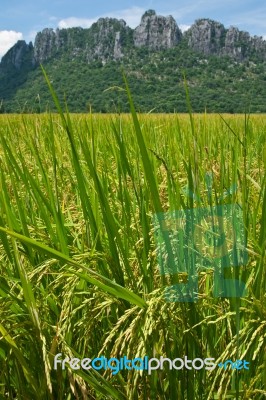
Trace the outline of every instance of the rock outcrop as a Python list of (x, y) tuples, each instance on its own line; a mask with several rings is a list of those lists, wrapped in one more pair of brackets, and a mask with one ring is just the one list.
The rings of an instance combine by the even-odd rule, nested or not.
[(221, 23), (207, 19), (200, 19), (195, 22), (185, 34), (188, 39), (188, 46), (194, 50), (208, 55), (221, 52), (219, 51), (224, 45), (226, 32), (225, 28)]
[[(123, 56), (124, 48), (126, 45), (126, 40), (130, 35), (131, 29), (125, 25), (127, 24), (123, 19), (119, 20), (112, 18), (100, 18), (97, 22), (92, 25), (87, 31), (86, 40), (86, 45), (85, 49), (87, 61), (92, 61), (95, 59), (101, 60), (102, 62), (106, 62), (111, 59), (119, 59)], [(122, 40), (125, 39), (125, 42)]]
[(224, 55), (228, 55), (236, 59), (241, 60), (257, 55), (258, 58), (265, 60), (266, 58), (266, 41), (264, 41), (262, 37), (255, 36), (253, 37), (247, 32), (241, 31), (235, 27), (231, 27), (227, 31), (225, 41), (225, 45), (221, 52), (223, 56)]
[(182, 33), (172, 16), (165, 17), (156, 15), (155, 11), (149, 10), (142, 16), (140, 25), (134, 30), (127, 26), (125, 21), (112, 18), (101, 18), (88, 29), (76, 28), (56, 30), (50, 29), (45, 29), (37, 34), (34, 45), (34, 56), (37, 63), (40, 63), (50, 58), (63, 51), (67, 51), (71, 57), (82, 56), (88, 62), (99, 60), (106, 62), (111, 59), (117, 60), (122, 58), (126, 51), (135, 47), (140, 47), (144, 46), (153, 50), (159, 50), (173, 47), (181, 41), (182, 37)]
[(1, 63), (1, 67), (4, 68), (10, 68), (14, 67), (15, 69), (20, 70), (22, 66), (28, 68), (26, 67), (31, 68), (34, 66), (35, 62), (33, 50), (33, 46), (31, 42), (28, 44), (23, 40), (19, 40), (2, 58)]
[(134, 44), (136, 47), (140, 47), (144, 46), (150, 48), (148, 49), (157, 50), (171, 48), (181, 41), (182, 37), (182, 33), (173, 17), (171, 16), (163, 17), (165, 16), (157, 16), (154, 10), (149, 10), (142, 16), (140, 25), (135, 29), (133, 34), (134, 40)]
[(227, 29), (221, 23), (208, 19), (199, 19), (191, 26), (189, 30), (185, 32), (184, 36), (187, 40), (188, 46), (197, 51), (207, 55), (216, 55), (220, 56), (225, 55), (233, 58), (239, 61), (241, 61), (256, 54), (258, 58), (266, 59), (266, 42), (260, 37), (251, 37), (248, 32), (241, 31), (233, 26)]
[(34, 47), (34, 56), (35, 60), (39, 63), (41, 63), (49, 58), (55, 53), (58, 48), (56, 44), (56, 36), (58, 36), (58, 29), (56, 32), (52, 29), (46, 28), (41, 32), (37, 33), (35, 40)]
[(80, 57), (88, 62), (99, 60), (106, 62), (111, 59), (120, 59), (123, 55), (123, 46), (124, 48), (123, 38), (130, 36), (130, 28), (126, 26), (126, 22), (123, 20), (119, 20), (111, 18), (101, 18), (88, 29), (75, 28), (55, 30), (51, 29), (45, 29), (41, 32), (37, 34), (34, 45), (34, 55), (36, 62), (40, 63), (60, 53), (65, 52), (71, 57)]
[(122, 57), (123, 55), (122, 51), (121, 34), (119, 30), (117, 33), (116, 31), (115, 37), (114, 52), (113, 52), (115, 60), (116, 59), (118, 59)]
[(234, 27), (227, 29), (221, 23), (208, 19), (199, 19), (183, 35), (172, 16), (165, 17), (156, 15), (155, 11), (149, 10), (142, 16), (140, 24), (134, 30), (127, 26), (125, 21), (112, 18), (101, 18), (88, 29), (77, 28), (61, 29), (45, 29), (36, 35), (34, 46), (30, 43), (28, 46), (24, 41), (18, 41), (7, 53), (2, 59), (0, 67), (12, 66), (19, 70), (22, 65), (27, 65), (27, 69), (51, 59), (63, 56), (73, 60), (78, 58), (80, 61), (89, 63), (95, 61), (105, 62), (122, 59), (125, 55), (129, 56), (134, 49), (143, 47), (153, 51), (158, 51), (178, 46), (180, 42), (187, 43), (188, 47), (207, 56), (211, 55), (228, 56), (240, 61), (254, 57), (262, 60), (266, 60), (266, 42), (260, 37), (252, 37), (246, 32), (241, 31)]

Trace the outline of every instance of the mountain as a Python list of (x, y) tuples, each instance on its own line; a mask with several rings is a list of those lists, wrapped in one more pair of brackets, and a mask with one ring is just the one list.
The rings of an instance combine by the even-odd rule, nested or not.
[(2, 112), (37, 112), (54, 109), (39, 64), (44, 66), (61, 100), (66, 99), (71, 112), (85, 112), (90, 106), (95, 111), (107, 112), (116, 110), (128, 111), (124, 90), (119, 89), (123, 84), (121, 69), (126, 72), (137, 108), (141, 111), (148, 111), (154, 109), (158, 112), (183, 112), (187, 110), (184, 82), (185, 75), (194, 111), (201, 112), (205, 110), (212, 112), (266, 112), (266, 42), (260, 37), (254, 37), (234, 27), (225, 28), (223, 24), (209, 19), (199, 19), (183, 34), (172, 16), (157, 16), (154, 10), (147, 10), (142, 17), (139, 25), (134, 30), (127, 26), (125, 21), (112, 18), (101, 18), (88, 29), (77, 28), (63, 29), (45, 29), (37, 34), (33, 44), (20, 40), (3, 56), (0, 65), (0, 100)]

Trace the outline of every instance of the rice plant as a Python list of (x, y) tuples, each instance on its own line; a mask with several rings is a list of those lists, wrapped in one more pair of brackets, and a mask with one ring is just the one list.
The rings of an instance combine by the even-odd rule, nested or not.
[[(265, 290), (266, 205), (265, 177), (266, 157), (266, 119), (264, 115), (183, 115), (137, 114), (125, 78), (125, 85), (131, 109), (131, 115), (70, 115), (64, 105), (60, 105), (49, 81), (46, 77), (52, 95), (58, 110), (58, 114), (0, 116), (0, 240), (0, 399), (178, 399), (182, 400), (229, 399), (264, 399), (266, 394), (266, 313)], [(198, 282), (197, 298), (193, 301), (168, 301), (165, 294), (168, 287), (187, 281), (187, 271), (180, 272), (169, 267), (187, 255), (186, 246), (174, 248), (174, 240), (179, 240), (174, 228), (163, 229), (166, 215), (235, 204), (240, 206), (248, 258), (245, 264), (226, 269), (224, 278), (245, 281), (246, 296), (225, 296), (221, 291), (215, 296), (215, 265), (212, 261), (194, 265)], [(93, 358), (104, 356), (108, 358), (162, 357), (169, 358), (213, 358), (219, 363), (229, 359), (249, 361), (249, 369), (216, 368), (212, 370), (169, 369), (167, 362), (162, 370), (145, 371), (124, 369), (114, 374), (111, 369), (101, 370), (54, 367), (54, 356), (59, 353), (64, 357)], [(159, 251), (155, 218), (158, 214), (164, 216), (159, 222), (163, 251)], [(160, 257), (166, 260), (167, 273), (162, 273)], [(208, 251), (200, 242), (201, 249)]]

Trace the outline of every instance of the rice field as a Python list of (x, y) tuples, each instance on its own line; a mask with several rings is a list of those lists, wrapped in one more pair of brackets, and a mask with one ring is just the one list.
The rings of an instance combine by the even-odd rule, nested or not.
[[(266, 399), (266, 306), (265, 287), (266, 207), (265, 175), (266, 159), (266, 115), (182, 115), (136, 114), (129, 91), (131, 115), (103, 115), (97, 114), (75, 115), (63, 112), (52, 90), (59, 114), (25, 115), (0, 115), (0, 126), (0, 399), (130, 399), (200, 400), (223, 399)], [(247, 292), (240, 296), (215, 288), (215, 262), (209, 261), (208, 268), (196, 265), (198, 291), (195, 300), (170, 299), (165, 295), (167, 288), (187, 281), (186, 270), (162, 272), (162, 263), (167, 263), (174, 245), (167, 228), (162, 235), (166, 255), (159, 252), (155, 216), (188, 210), (209, 209), (237, 204), (241, 212), (247, 261), (227, 268), (220, 280), (243, 281)], [(129, 359), (149, 357), (176, 359), (214, 358), (217, 364), (229, 360), (247, 360), (249, 368), (224, 367), (211, 370), (201, 369), (171, 368), (166, 361), (163, 369), (145, 370), (124, 369), (116, 373), (110, 369), (75, 369), (60, 363), (54, 368), (54, 360), (57, 353), (70, 358), (120, 358), (125, 356)], [(188, 244), (176, 244), (177, 254)]]

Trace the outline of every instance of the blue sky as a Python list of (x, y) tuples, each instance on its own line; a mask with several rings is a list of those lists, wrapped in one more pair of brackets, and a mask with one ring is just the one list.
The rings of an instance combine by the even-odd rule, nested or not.
[(99, 18), (107, 16), (124, 19), (130, 27), (135, 27), (139, 24), (141, 16), (147, 9), (153, 9), (160, 15), (172, 15), (176, 20), (180, 28), (184, 30), (188, 27), (198, 18), (207, 17), (221, 22), (227, 27), (233, 25), (254, 35), (266, 37), (266, 0), (197, 0), (146, 0), (142, 1), (118, 0), (109, 1), (75, 0), (1, 0), (0, 31), (0, 57), (4, 55), (8, 49), (20, 39), (28, 41), (34, 41), (35, 34), (46, 27), (61, 28), (76, 26), (88, 27)]

